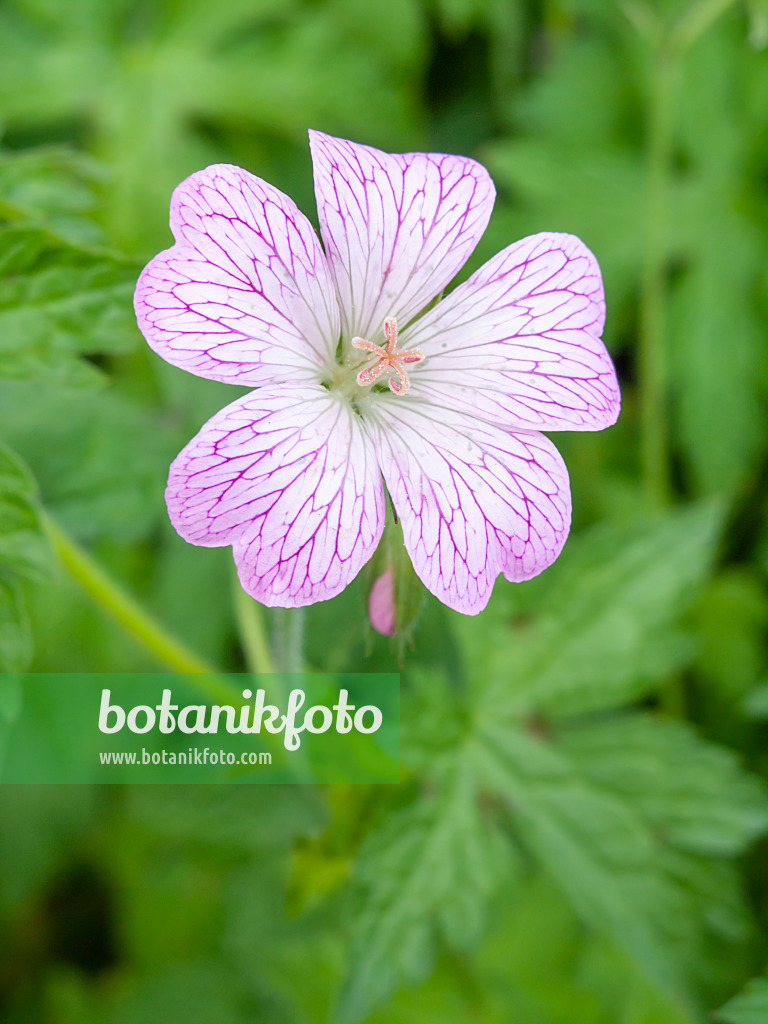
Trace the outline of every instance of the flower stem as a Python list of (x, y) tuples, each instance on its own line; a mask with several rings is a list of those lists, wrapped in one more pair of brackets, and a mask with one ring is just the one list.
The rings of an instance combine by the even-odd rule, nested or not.
[(248, 671), (254, 673), (274, 673), (274, 667), (261, 606), (243, 590), (236, 575), (233, 573), (233, 601), (238, 630)]
[(669, 381), (666, 344), (667, 322), (666, 302), (667, 296), (669, 198), (674, 138), (674, 123), (678, 81), (682, 60), (688, 50), (719, 16), (733, 4), (735, 0), (698, 0), (691, 4), (669, 29), (656, 34), (651, 20), (647, 36), (655, 38), (651, 77), (649, 82), (647, 180), (645, 207), (645, 231), (641, 290), (639, 364), (641, 416), (641, 457), (646, 500), (650, 508), (657, 509), (668, 503), (670, 495), (670, 464), (668, 444), (668, 389)]
[(677, 22), (670, 36), (670, 45), (681, 55), (688, 50), (719, 16), (734, 4), (735, 0), (699, 0), (687, 9)]
[[(670, 460), (668, 444), (668, 371), (666, 347), (669, 195), (674, 136), (674, 113), (679, 65), (676, 50), (662, 40), (657, 46), (649, 87), (647, 181), (643, 270), (641, 283), (639, 367), (641, 426), (641, 456), (646, 503), (650, 511), (658, 511), (670, 502)], [(683, 717), (685, 713), (685, 697), (682, 680), (676, 673), (666, 680), (659, 690), (659, 707), (671, 717)]]
[(277, 608), (272, 612), (273, 632), (273, 651), (275, 668), (279, 672), (287, 673), (302, 672), (304, 668), (303, 658), (304, 608), (289, 609)]
[(674, 106), (678, 66), (674, 55), (661, 46), (653, 66), (649, 101), (647, 186), (645, 210), (645, 231), (640, 310), (639, 363), (641, 416), (641, 454), (644, 486), (648, 506), (657, 510), (669, 501), (668, 400), (668, 373), (666, 351), (666, 279), (667, 271), (669, 184), (673, 140)]
[(101, 568), (88, 553), (46, 514), (42, 514), (47, 531), (63, 565), (71, 575), (96, 602), (103, 609), (147, 650), (169, 669), (176, 672), (216, 674), (219, 670), (185, 647), (181, 642), (171, 635), (126, 591)]

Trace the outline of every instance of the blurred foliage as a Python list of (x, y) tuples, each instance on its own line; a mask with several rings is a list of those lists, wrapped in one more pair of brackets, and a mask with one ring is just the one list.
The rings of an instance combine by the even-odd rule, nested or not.
[(727, 1004), (718, 1015), (718, 1019), (724, 1021), (728, 1024), (760, 1024), (768, 1018), (768, 978), (758, 978), (750, 982), (744, 991)]
[[(767, 354), (768, 273), (768, 9), (762, 1), (524, 0), (159, 0), (6, 0), (0, 11), (0, 665), (4, 670), (155, 670), (161, 667), (63, 575), (45, 538), (45, 515), (52, 515), (184, 641), (228, 670), (243, 670), (228, 551), (189, 548), (168, 527), (162, 495), (168, 463), (204, 420), (239, 392), (169, 368), (146, 350), (133, 322), (130, 295), (141, 261), (168, 243), (168, 193), (183, 176), (214, 160), (240, 163), (290, 194), (315, 218), (305, 129), (314, 127), (392, 150), (429, 149), (473, 154), (491, 169), (500, 193), (490, 226), (467, 270), (526, 232), (574, 231), (596, 252), (604, 272), (609, 312), (606, 337), (623, 380), (624, 413), (610, 432), (557, 436), (571, 473), (577, 521), (559, 563), (528, 585), (499, 584), (487, 612), (465, 620), (399, 582), (414, 626), (404, 650), (371, 633), (361, 614), (367, 577), (306, 615), (306, 660), (313, 669), (403, 670), (403, 782), (400, 787), (254, 788), (5, 789), (0, 796), (0, 1017), (11, 1024), (318, 1022), (545, 1024), (768, 1024), (765, 837), (768, 697)], [(668, 463), (674, 494), (668, 508), (648, 512), (641, 463), (644, 310), (647, 304), (649, 111), (662, 57), (675, 60), (663, 259)], [(13, 714), (13, 687), (0, 695), (0, 721)]]
[(36, 492), (35, 484), (27, 468), (11, 450), (3, 445), (0, 449), (0, 663), (6, 672), (18, 672), (27, 668), (32, 654), (32, 642), (31, 629), (21, 583), (22, 579), (37, 580), (45, 579), (49, 574), (50, 553), (35, 502)]

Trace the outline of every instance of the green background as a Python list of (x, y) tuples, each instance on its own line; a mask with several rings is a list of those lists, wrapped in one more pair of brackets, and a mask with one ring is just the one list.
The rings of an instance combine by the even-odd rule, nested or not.
[[(768, 6), (763, 0), (240, 0), (5, 0), (0, 7), (0, 663), (2, 671), (163, 671), (206, 662), (229, 672), (295, 661), (303, 627), (303, 667), (325, 671), (395, 671), (403, 665), (403, 783), (397, 787), (5, 787), (0, 793), (0, 1018), (12, 1024), (267, 1024), (456, 1022), (466, 1024), (683, 1024), (768, 1022), (766, 829), (767, 656)], [(576, 522), (559, 563), (528, 585), (498, 584), (488, 611), (472, 620), (451, 613), (404, 580), (399, 604), (405, 634), (393, 644), (369, 631), (363, 612), (368, 573), (338, 598), (299, 617), (262, 611), (234, 587), (229, 551), (187, 547), (168, 525), (162, 496), (168, 463), (207, 418), (241, 392), (177, 371), (149, 353), (134, 325), (130, 298), (139, 267), (168, 242), (169, 191), (185, 175), (212, 161), (234, 161), (278, 186), (315, 218), (306, 130), (311, 127), (394, 151), (435, 150), (473, 155), (489, 168), (500, 192), (491, 223), (465, 273), (517, 238), (537, 230), (574, 231), (597, 253), (609, 303), (606, 338), (621, 377), (624, 407), (618, 426), (600, 434), (556, 435), (572, 477)], [(14, 715), (13, 700), (0, 694), (0, 716)]]

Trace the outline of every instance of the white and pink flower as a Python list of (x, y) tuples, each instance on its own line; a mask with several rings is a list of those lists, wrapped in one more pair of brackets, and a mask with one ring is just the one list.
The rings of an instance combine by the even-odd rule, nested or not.
[(419, 153), (394, 155), (311, 131), (310, 135), (322, 244), (309, 221), (285, 194), (238, 167), (216, 164), (187, 178), (172, 195), (170, 224), (177, 244), (151, 260), (138, 281), (134, 302), (139, 324), (150, 346), (170, 363), (204, 377), (255, 388), (213, 417), (172, 463), (166, 495), (171, 522), (184, 539), (199, 546), (231, 545), (243, 589), (265, 605), (300, 606), (336, 596), (375, 552), (385, 526), (385, 483), (416, 572), (428, 589), (451, 608), (473, 615), (485, 607), (498, 573), (516, 582), (537, 575), (557, 557), (569, 531), (571, 506), (567, 470), (555, 447), (540, 430), (596, 430), (616, 422), (620, 400), (615, 371), (601, 339), (605, 310), (600, 270), (592, 253), (574, 235), (537, 234), (507, 247), (436, 304), (430, 306), (469, 257), (488, 222), (496, 193), (486, 169), (467, 157)]

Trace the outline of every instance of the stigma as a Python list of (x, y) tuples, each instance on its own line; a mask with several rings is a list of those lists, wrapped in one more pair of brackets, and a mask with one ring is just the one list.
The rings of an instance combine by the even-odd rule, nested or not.
[(388, 344), (386, 348), (374, 344), (360, 337), (353, 338), (351, 344), (356, 348), (377, 356), (379, 360), (371, 367), (361, 370), (357, 377), (358, 385), (365, 387), (373, 384), (385, 370), (391, 371), (388, 380), (389, 389), (397, 395), (404, 395), (409, 391), (410, 383), (403, 364), (414, 364), (424, 359), (424, 354), (419, 350), (403, 350), (397, 348), (397, 320), (393, 317), (385, 319), (384, 328)]

